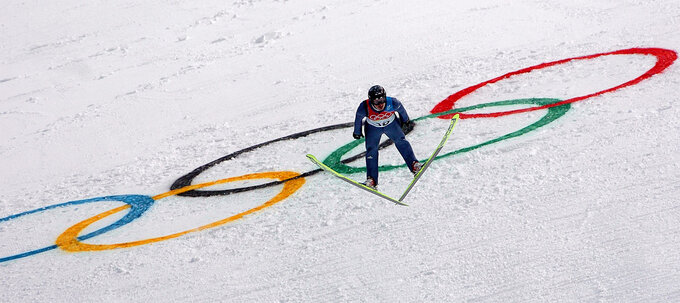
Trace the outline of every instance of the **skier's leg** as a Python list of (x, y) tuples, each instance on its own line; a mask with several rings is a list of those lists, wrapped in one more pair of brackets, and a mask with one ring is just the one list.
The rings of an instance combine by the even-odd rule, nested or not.
[(413, 162), (417, 161), (411, 146), (409, 142), (405, 139), (405, 135), (402, 130), (398, 123), (394, 122), (389, 125), (385, 127), (385, 133), (394, 143), (399, 152), (410, 170)]
[(378, 147), (380, 142), (380, 138), (383, 132), (380, 128), (377, 128), (370, 125), (365, 125), (365, 131), (366, 139), (365, 137), (366, 157), (367, 177), (371, 177), (375, 182), (376, 186), (378, 183)]

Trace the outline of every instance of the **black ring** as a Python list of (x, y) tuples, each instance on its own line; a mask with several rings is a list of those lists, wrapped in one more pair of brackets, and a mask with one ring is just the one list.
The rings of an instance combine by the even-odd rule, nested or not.
[[(170, 188), (172, 190), (190, 186), (193, 181), (193, 179), (208, 169), (218, 164), (235, 158), (243, 154), (276, 142), (301, 138), (315, 133), (352, 127), (355, 123), (350, 122), (340, 124), (332, 125), (305, 131), (282, 137), (248, 147), (222, 157), (199, 167), (187, 174), (180, 177), (174, 181)], [(179, 194), (179, 196), (198, 197), (205, 197), (227, 195), (269, 187), (281, 184), (288, 181), (313, 175), (323, 170), (316, 169), (302, 174), (293, 178), (261, 184), (259, 185), (232, 189), (207, 191), (208, 190), (192, 190)], [(365, 156), (366, 152), (363, 152), (343, 160), (341, 162), (346, 164), (352, 162)], [(393, 144), (393, 140), (389, 139), (379, 145), (379, 149), (382, 149)], [(405, 134), (412, 132), (412, 128), (406, 130)]]

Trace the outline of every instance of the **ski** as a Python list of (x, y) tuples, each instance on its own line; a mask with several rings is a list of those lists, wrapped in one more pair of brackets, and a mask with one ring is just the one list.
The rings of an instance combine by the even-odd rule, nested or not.
[(456, 114), (451, 118), (450, 123), (446, 132), (440, 143), (419, 171), (415, 176), (404, 192), (398, 200), (403, 201), (406, 196), (414, 186), (420, 178), (424, 172), (442, 149), (448, 140), (456, 124), (459, 119), (459, 114)]
[(394, 203), (399, 205), (408, 206), (408, 205), (385, 194), (381, 192), (371, 188), (352, 179), (344, 175), (337, 172), (320, 161), (314, 156), (310, 154), (308, 154), (305, 156), (322, 169), (329, 172), (340, 179), (350, 184), (383, 198), (388, 200)]

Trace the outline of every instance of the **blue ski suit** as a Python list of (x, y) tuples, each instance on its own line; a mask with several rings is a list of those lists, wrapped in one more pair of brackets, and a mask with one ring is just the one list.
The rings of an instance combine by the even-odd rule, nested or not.
[(378, 185), (378, 148), (382, 134), (386, 134), (393, 142), (407, 165), (410, 169), (413, 162), (417, 160), (410, 144), (406, 139), (401, 127), (405, 123), (409, 122), (409, 116), (399, 100), (391, 97), (387, 97), (385, 107), (382, 111), (378, 111), (372, 106), (368, 100), (362, 101), (357, 110), (354, 125), (354, 135), (362, 135), (362, 126), (364, 127), (366, 154), (367, 177), (371, 177)]

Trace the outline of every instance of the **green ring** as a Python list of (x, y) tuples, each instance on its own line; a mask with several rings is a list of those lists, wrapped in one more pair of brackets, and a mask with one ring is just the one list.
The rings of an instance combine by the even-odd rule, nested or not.
[[(519, 130), (491, 140), (479, 144), (464, 148), (441, 155), (435, 158), (435, 160), (467, 152), (495, 143), (505, 140), (523, 135), (546, 125), (556, 120), (564, 115), (571, 107), (569, 103), (559, 106), (548, 108), (548, 112), (539, 120), (526, 127)], [(529, 99), (517, 99), (481, 104), (463, 108), (428, 115), (414, 119), (416, 121), (451, 114), (457, 113), (489, 107), (514, 105), (521, 104), (538, 105), (542, 106), (560, 102), (563, 100), (550, 98), (531, 98)], [(366, 167), (351, 167), (341, 162), (342, 157), (351, 150), (364, 142), (364, 138), (359, 140), (355, 140), (337, 149), (324, 159), (323, 163), (339, 173), (346, 174), (366, 172)], [(379, 166), (379, 171), (386, 171), (398, 168), (406, 168), (405, 164), (400, 165), (389, 165)]]

